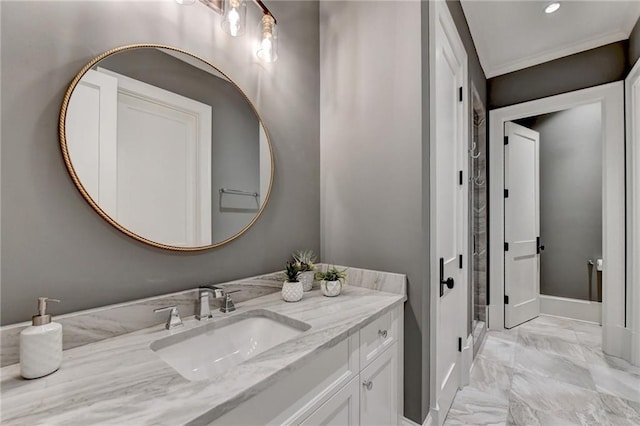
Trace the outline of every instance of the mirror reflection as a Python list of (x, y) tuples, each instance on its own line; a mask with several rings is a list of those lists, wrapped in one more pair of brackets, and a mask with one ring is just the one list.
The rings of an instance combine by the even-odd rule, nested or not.
[(129, 47), (107, 56), (91, 66), (71, 90), (62, 137), (63, 152), (68, 155), (70, 173), (76, 175), (81, 193), (116, 227), (135, 238), (164, 248), (197, 249), (219, 245), (241, 234), (253, 223), (266, 203), (272, 182), (272, 152), (266, 131), (253, 106), (239, 88), (218, 70), (200, 59), (172, 48), (156, 47)]

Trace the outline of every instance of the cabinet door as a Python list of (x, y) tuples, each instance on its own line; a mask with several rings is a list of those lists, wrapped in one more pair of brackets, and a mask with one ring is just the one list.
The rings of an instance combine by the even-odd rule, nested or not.
[(357, 377), (352, 380), (313, 413), (300, 424), (312, 426), (319, 425), (352, 426), (357, 426), (359, 423), (359, 389), (360, 385), (359, 378)]
[(398, 367), (397, 344), (394, 344), (373, 361), (368, 367), (361, 371), (360, 378), (360, 424), (369, 426), (372, 425), (383, 425), (385, 426), (398, 424)]

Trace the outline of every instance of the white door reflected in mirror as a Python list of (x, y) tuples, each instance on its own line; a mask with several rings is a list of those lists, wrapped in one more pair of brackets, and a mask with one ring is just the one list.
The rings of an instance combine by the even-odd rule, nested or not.
[(254, 108), (236, 85), (208, 63), (173, 48), (126, 47), (95, 62), (70, 91), (66, 112), (62, 145), (68, 156), (70, 172), (76, 176), (84, 196), (117, 228), (135, 238), (160, 247), (179, 250), (201, 249), (219, 245), (240, 235), (256, 220), (267, 200), (271, 188), (273, 159), (268, 136)]
[[(73, 98), (69, 105), (68, 119), (74, 135), (83, 135), (85, 139), (78, 150), (82, 158), (76, 158), (76, 151), (71, 149), (71, 161), (90, 171), (92, 186), (85, 188), (107, 214), (122, 225), (151, 240), (179, 247), (211, 245), (211, 110), (210, 106), (99, 67), (97, 71), (89, 70), (86, 76), (99, 84), (85, 90), (99, 90), (99, 96)], [(107, 130), (102, 138), (101, 126), (116, 127), (117, 132)], [(103, 97), (117, 100), (115, 104), (100, 102)], [(92, 116), (93, 120), (83, 120), (78, 117), (86, 114)], [(99, 154), (89, 156), (85, 151)]]

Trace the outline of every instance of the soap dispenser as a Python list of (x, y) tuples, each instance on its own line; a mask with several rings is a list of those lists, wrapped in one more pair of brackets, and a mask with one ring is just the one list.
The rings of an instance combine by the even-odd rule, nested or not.
[(59, 303), (59, 300), (42, 297), (38, 297), (38, 314), (32, 317), (32, 325), (21, 331), (20, 336), (20, 368), (22, 377), (26, 379), (33, 379), (45, 376), (56, 371), (60, 367), (62, 360), (62, 325), (51, 321), (51, 315), (46, 314), (47, 302), (54, 302)]

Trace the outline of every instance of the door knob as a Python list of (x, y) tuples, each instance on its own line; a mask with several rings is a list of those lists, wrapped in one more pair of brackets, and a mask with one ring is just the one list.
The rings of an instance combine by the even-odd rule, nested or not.
[(539, 236), (537, 237), (536, 238), (536, 250), (537, 254), (540, 254), (543, 249), (544, 251), (545, 247), (546, 246), (539, 244), (541, 243), (540, 239), (541, 240)]
[(448, 278), (441, 283), (445, 284), (448, 287), (446, 288), (452, 289), (454, 286), (454, 279), (451, 277)]
[(450, 289), (454, 288), (454, 280), (452, 277), (448, 277), (445, 281), (444, 276), (444, 258), (440, 258), (439, 260), (440, 288), (440, 296), (442, 297), (444, 294), (444, 288), (445, 286)]
[(371, 390), (373, 386), (373, 384), (371, 380), (367, 380), (369, 381), (365, 381), (361, 384), (368, 390)]

